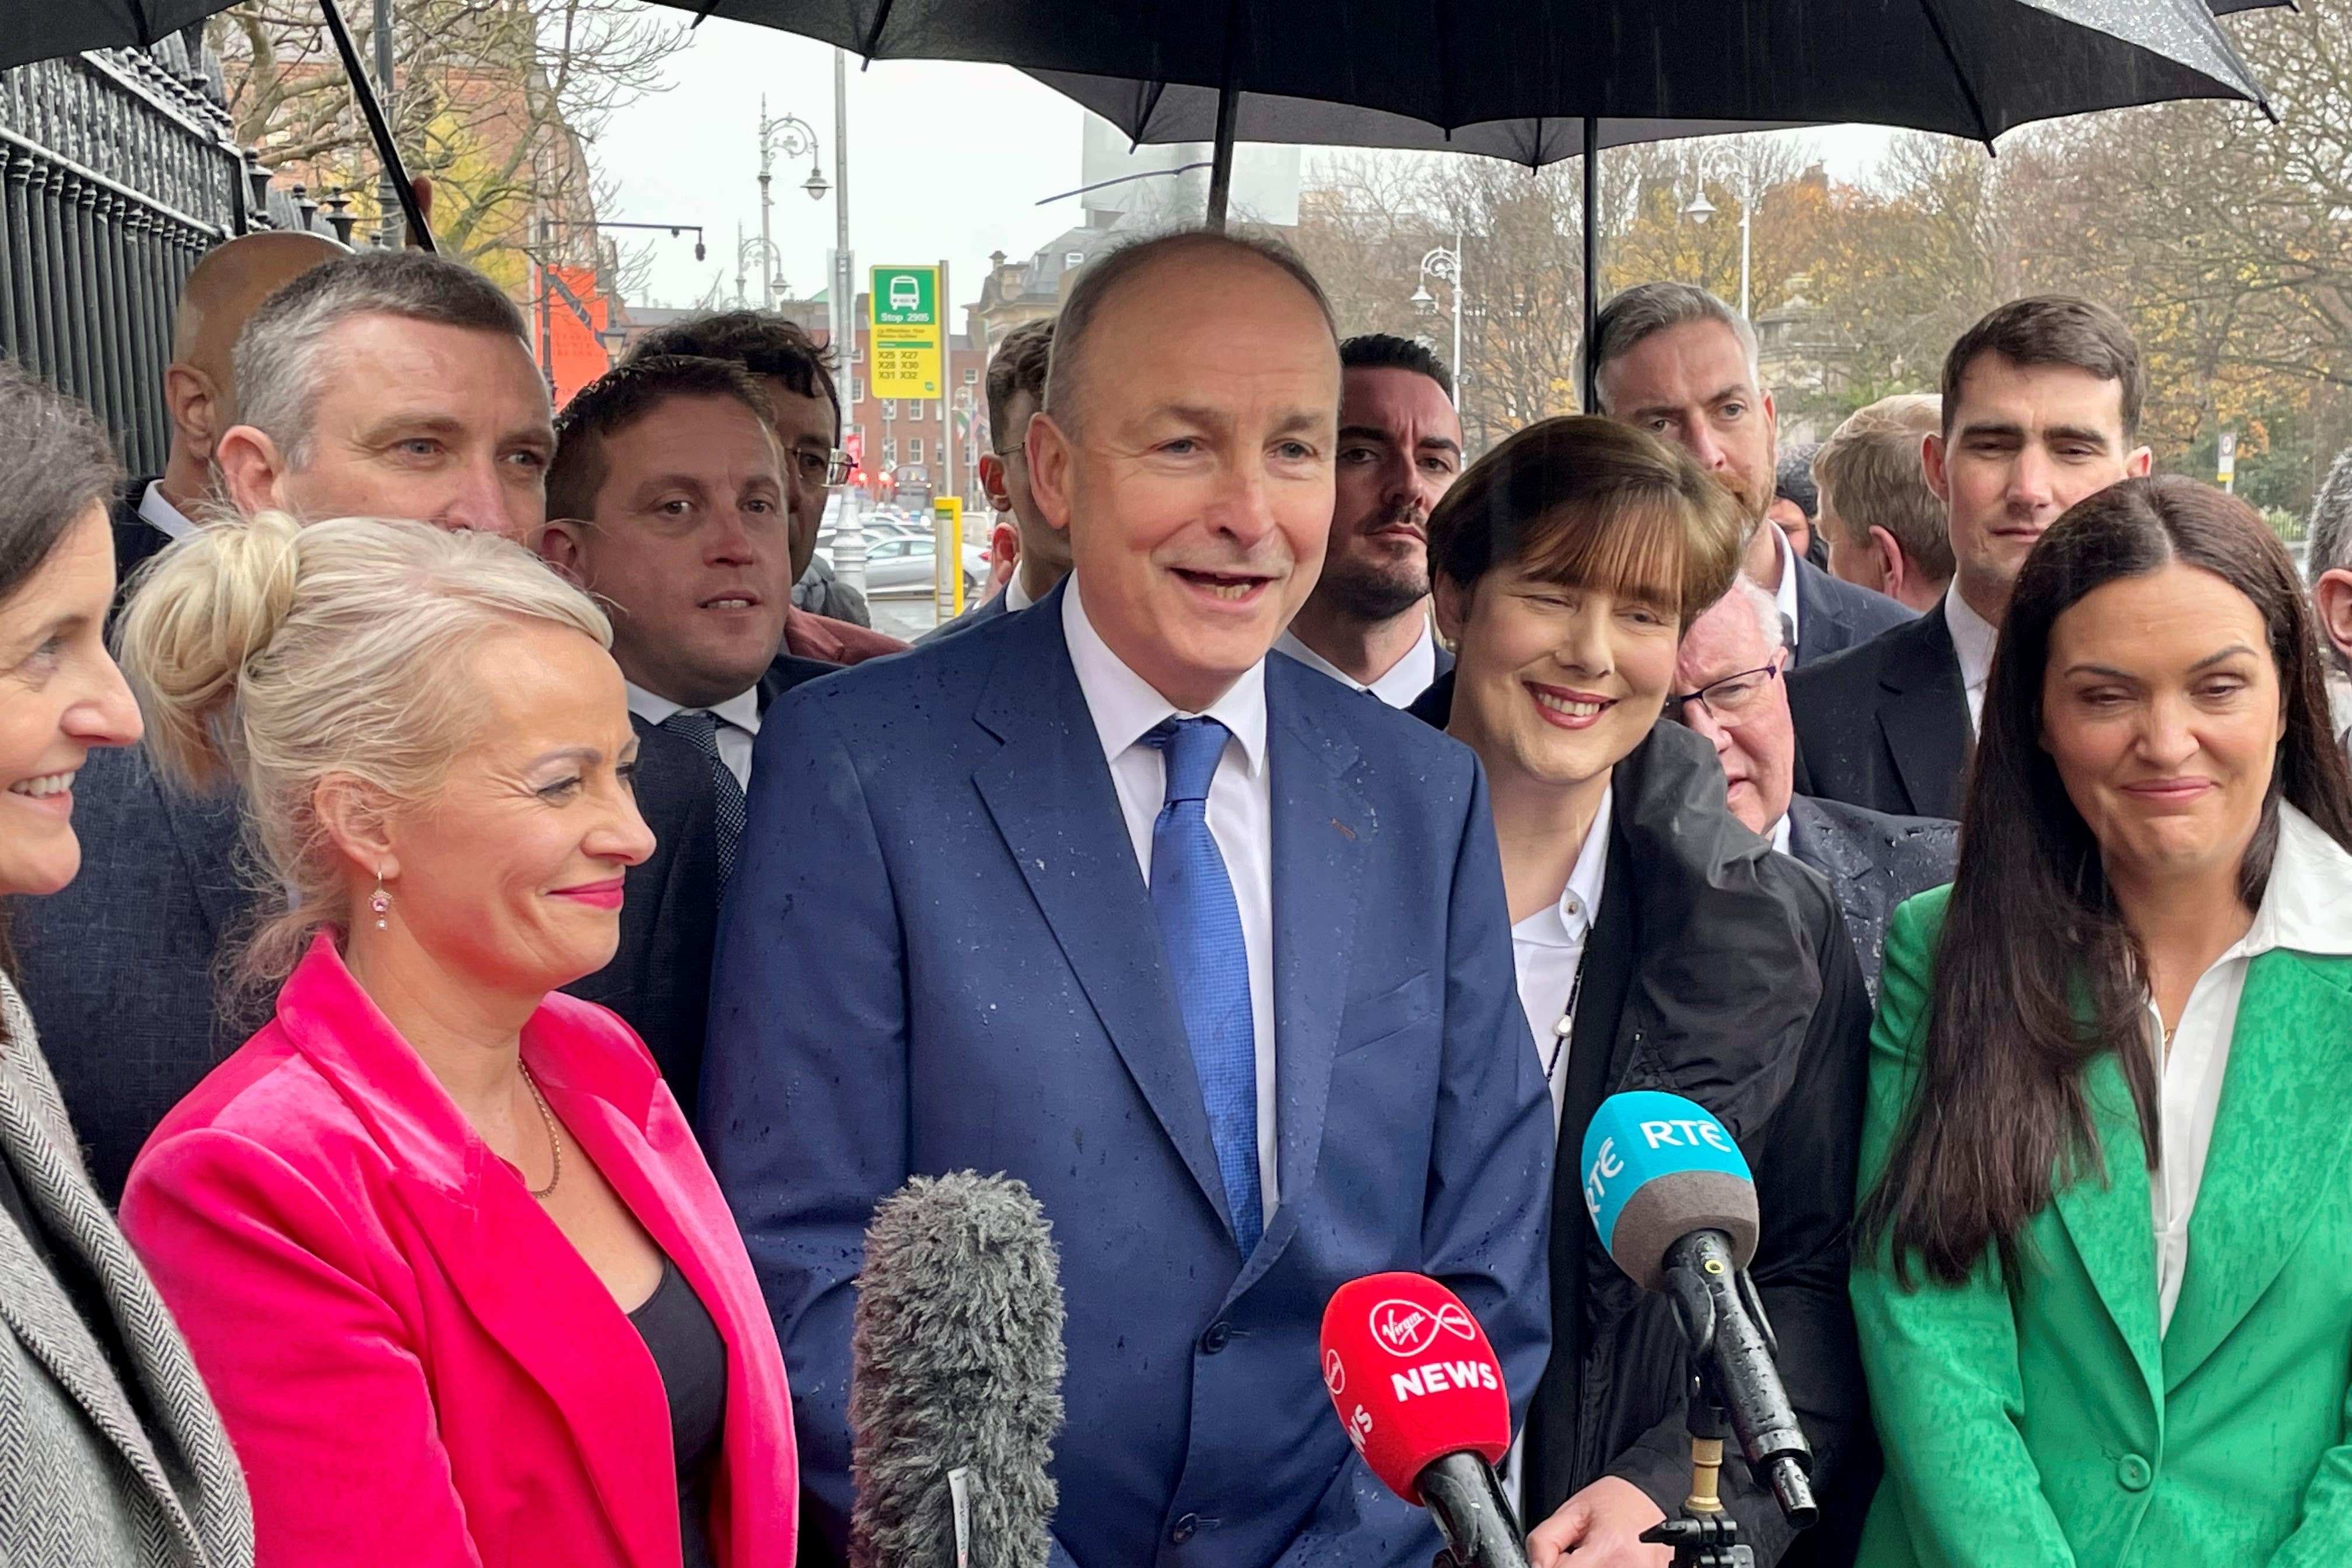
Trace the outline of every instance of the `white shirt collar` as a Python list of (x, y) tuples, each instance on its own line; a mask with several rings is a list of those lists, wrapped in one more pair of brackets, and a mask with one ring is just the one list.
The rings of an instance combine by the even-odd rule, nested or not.
[(1016, 567), (1003, 591), (1006, 612), (1016, 612), (1026, 608), (1035, 602), (1026, 591), (1021, 571)]
[(2332, 668), (2326, 677), (2326, 687), (2330, 704), (2332, 727), (2338, 743), (2352, 755), (2352, 677)]
[(1433, 630), (1424, 609), (1418, 640), (1391, 668), (1368, 685), (1354, 679), (1300, 640), (1292, 630), (1286, 629), (1275, 645), (1276, 650), (1355, 689), (1370, 693), (1391, 707), (1405, 708), (1427, 689), (1435, 679), (1436, 650)]
[(1985, 689), (1998, 638), (1998, 629), (1969, 605), (1956, 583), (1944, 595), (1943, 610), (1964, 682), (1970, 694), (1972, 715)]
[[(755, 736), (761, 728), (757, 686), (708, 708), (718, 720)], [(632, 682), (625, 682), (628, 710), (649, 724), (657, 726), (684, 709), (682, 705), (647, 690)]]
[(1266, 748), (1266, 718), (1263, 658), (1198, 716), (1178, 709), (1129, 668), (1108, 647), (1084, 610), (1078, 580), (1075, 572), (1068, 579), (1061, 617), (1069, 655), (1108, 762), (1121, 755), (1160, 722), (1170, 718), (1203, 716), (1218, 720), (1243, 748), (1246, 768), (1254, 778), (1264, 769)]
[(1800, 638), (1799, 568), (1793, 550), (1785, 533), (1769, 517), (1759, 526), (1770, 529), (1780, 563), (1780, 578), (1774, 597), (1786, 626), (1788, 647), (1793, 651)]
[(2252, 957), (2276, 948), (2329, 956), (2352, 955), (2352, 852), (2347, 852), (2298, 808), (2282, 802), (2279, 808), (2279, 836), (2272, 873), (2260, 907), (2246, 934), (2224, 956)]
[(1785, 810), (1778, 821), (1772, 825), (1769, 834), (1775, 850), (1783, 854), (1790, 854), (1791, 832), (1789, 814)]
[(1552, 947), (1581, 946), (1594, 922), (1604, 889), (1610, 833), (1613, 811), (1613, 782), (1605, 791), (1559, 900), (1528, 917), (1513, 927), (1513, 939)]
[(142, 493), (137, 512), (140, 517), (167, 537), (175, 541), (188, 537), (197, 531), (198, 525), (179, 510), (163, 493), (161, 480), (149, 482)]

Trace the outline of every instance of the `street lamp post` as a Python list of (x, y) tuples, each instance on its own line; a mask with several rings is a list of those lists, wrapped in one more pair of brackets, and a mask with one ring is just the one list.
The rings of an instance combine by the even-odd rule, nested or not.
[(788, 157), (810, 156), (811, 172), (801, 186), (813, 199), (821, 200), (830, 190), (818, 163), (819, 148), (815, 130), (797, 116), (787, 114), (772, 118), (766, 113), (764, 94), (761, 99), (759, 126), (760, 147), (761, 253), (770, 260), (763, 269), (762, 308), (772, 309), (774, 301), (774, 248), (772, 235), (772, 167), (774, 153), (779, 149)]
[[(1750, 319), (1750, 289), (1752, 220), (1756, 195), (1752, 172), (1742, 166), (1739, 195), (1741, 205), (1740, 231), (1739, 312), (1744, 319)], [(1707, 200), (1702, 185), (1690, 203), (1682, 209), (1682, 215), (1703, 226), (1717, 209)]]
[(1420, 281), (1410, 301), (1423, 313), (1434, 308), (1434, 297), (1428, 291), (1427, 283), (1432, 277), (1450, 285), (1451, 299), (1452, 352), (1449, 367), (1454, 382), (1454, 402), (1458, 409), (1463, 372), (1461, 363), (1462, 280), (1462, 234), (1457, 228), (1452, 247), (1438, 247), (1426, 252), (1420, 261)]

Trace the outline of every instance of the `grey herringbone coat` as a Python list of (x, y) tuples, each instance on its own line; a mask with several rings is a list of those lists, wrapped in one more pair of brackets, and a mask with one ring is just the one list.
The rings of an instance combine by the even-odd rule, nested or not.
[(56, 1249), (70, 1248), (88, 1263), (114, 1313), (153, 1429), (150, 1429), (81, 1316), (15, 1219), (0, 1207), (0, 1563), (14, 1568), (251, 1568), (254, 1531), (246, 1489), (226, 1437), (179, 1331), (89, 1181), (27, 1013), (14, 986), (0, 976), (0, 1150)]

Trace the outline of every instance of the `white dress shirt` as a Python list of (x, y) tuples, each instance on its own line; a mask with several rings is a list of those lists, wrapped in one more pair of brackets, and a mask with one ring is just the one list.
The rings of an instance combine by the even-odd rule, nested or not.
[(1165, 757), (1142, 737), (1170, 718), (1208, 717), (1223, 724), (1231, 735), (1212, 781), (1206, 805), (1207, 825), (1224, 861), (1239, 912), (1245, 947), (1255, 1042), (1257, 1149), (1265, 1224), (1270, 1225), (1279, 1202), (1276, 1038), (1272, 965), (1272, 827), (1263, 659), (1199, 716), (1179, 710), (1119, 659), (1093, 626), (1084, 609), (1078, 582), (1073, 574), (1065, 595), (1061, 618), (1069, 655), (1103, 750), (1138, 864), (1149, 887), (1154, 825), (1166, 799)]
[[(2352, 955), (2352, 853), (2348, 853), (2301, 812), (2282, 802), (2276, 855), (2263, 901), (2248, 931), (2197, 980), (2161, 1065), (2160, 1160), (2149, 1177), (2162, 1329), (2168, 1329), (2187, 1266), (2191, 1219), (2223, 1089), (2229, 1053), (2249, 963), (2257, 955), (2280, 948), (2317, 955)], [(2151, 997), (2147, 1014), (2161, 1051), (2162, 1024)]]
[(2332, 728), (2338, 744), (2345, 752), (2348, 761), (2352, 761), (2352, 678), (2339, 671), (2330, 670), (2326, 679), (2331, 711)]
[(171, 540), (177, 541), (196, 532), (199, 526), (178, 510), (165, 496), (159, 481), (150, 481), (142, 493), (138, 510), (139, 517)]
[(1776, 851), (1784, 854), (1791, 854), (1790, 846), (1791, 830), (1788, 813), (1784, 810), (1782, 816), (1772, 825), (1768, 834)]
[(1563, 1116), (1570, 1043), (1557, 1034), (1603, 894), (1613, 802), (1613, 784), (1604, 794), (1560, 899), (1514, 924), (1512, 935), (1518, 993), (1540, 1070), (1546, 1070), (1556, 1133)]
[[(756, 687), (708, 709), (716, 720), (715, 737), (720, 759), (748, 794), (755, 740), (761, 721)], [(648, 691), (632, 683), (625, 683), (629, 711), (656, 727), (683, 710), (683, 706)]]
[(1780, 566), (1780, 576), (1774, 597), (1785, 626), (1786, 643), (1793, 661), (1800, 639), (1799, 573), (1794, 552), (1786, 534), (1769, 518), (1760, 525), (1771, 531)]
[(1972, 738), (1980, 731), (1980, 715), (1999, 631), (1968, 605), (1955, 582), (1943, 597), (1944, 613), (1963, 680)]
[(1424, 612), (1419, 637), (1410, 649), (1387, 671), (1369, 684), (1357, 680), (1304, 643), (1286, 628), (1275, 646), (1276, 650), (1359, 691), (1368, 691), (1391, 708), (1406, 708), (1427, 689), (1435, 679), (1436, 650), (1433, 630)]
[(1006, 613), (1016, 612), (1026, 608), (1035, 602), (1027, 592), (1020, 571), (1017, 567), (1006, 583), (1003, 595)]

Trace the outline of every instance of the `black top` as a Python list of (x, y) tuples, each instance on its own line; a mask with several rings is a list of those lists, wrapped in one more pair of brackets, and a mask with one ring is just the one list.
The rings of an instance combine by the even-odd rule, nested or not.
[(62, 1243), (38, 1214), (7, 1156), (0, 1153), (0, 1206), (16, 1223), (38, 1258), (45, 1264), (100, 1347), (139, 1416), (150, 1431), (158, 1429), (111, 1302), (93, 1268), (75, 1247)]
[(628, 1317), (645, 1342), (662, 1377), (670, 1410), (680, 1510), (684, 1568), (712, 1568), (708, 1529), (712, 1478), (722, 1440), (728, 1373), (726, 1346), (708, 1310), (677, 1268), (666, 1257), (660, 1279), (652, 1296)]

